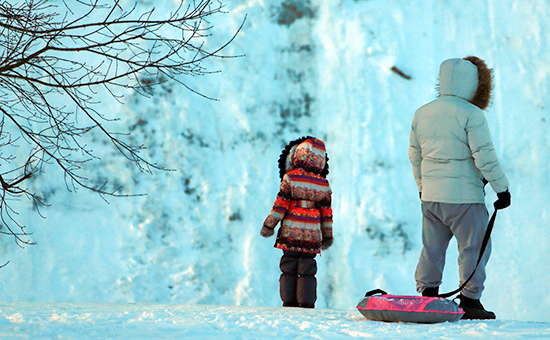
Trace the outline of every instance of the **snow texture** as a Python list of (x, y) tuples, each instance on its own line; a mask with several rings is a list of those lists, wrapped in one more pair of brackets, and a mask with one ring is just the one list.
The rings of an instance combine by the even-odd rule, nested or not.
[[(163, 84), (149, 99), (127, 92), (122, 105), (104, 95), (98, 109), (123, 119), (114, 126), (120, 131), (130, 131), (135, 142), (147, 144), (146, 157), (176, 172), (138, 173), (110, 148), (92, 137), (89, 143), (103, 158), (96, 177), (116, 179), (126, 193), (148, 193), (143, 197), (104, 200), (89, 192), (68, 193), (60, 175), (53, 168), (29, 182), (47, 197), (50, 207), (43, 211), (47, 218), (42, 220), (27, 201), (18, 203), (19, 213), (38, 245), (21, 249), (7, 236), (0, 242), (0, 260), (12, 262), (0, 271), (0, 329), (7, 338), (62, 337), (146, 338), (155, 331), (159, 338), (182, 334), (206, 338), (221, 331), (234, 338), (314, 338), (377, 337), (380, 332), (387, 338), (462, 337), (549, 337), (550, 321), (549, 213), (550, 189), (550, 2), (502, 0), (426, 1), (327, 0), (235, 0), (227, 3), (226, 12), (211, 18), (213, 33), (204, 46), (216, 46), (228, 40), (247, 16), (243, 29), (224, 54), (245, 56), (233, 59), (209, 59), (204, 66), (223, 72), (184, 80), (194, 89), (220, 101), (207, 100), (174, 83)], [(493, 249), (482, 303), (497, 314), (498, 321), (443, 324), (434, 326), (374, 323), (363, 320), (354, 307), (366, 291), (379, 287), (393, 294), (415, 295), (414, 271), (420, 252), (421, 207), (408, 158), (408, 138), (414, 110), (435, 98), (439, 64), (445, 59), (472, 55), (483, 58), (494, 71), (495, 88), (492, 104), (486, 113), (499, 159), (511, 183), (512, 205), (498, 215), (492, 238)], [(329, 179), (333, 192), (335, 244), (318, 258), (318, 298), (316, 311), (281, 309), (278, 288), (280, 250), (273, 248), (274, 239), (264, 239), (258, 234), (275, 198), (279, 184), (277, 158), (287, 141), (309, 134), (325, 140), (330, 161)], [(442, 291), (454, 290), (458, 285), (456, 242), (449, 247)], [(155, 8), (160, 14), (175, 9), (175, 1), (156, 2), (141, 0), (137, 10)], [(490, 213), (496, 194), (488, 187), (486, 200)], [(394, 66), (412, 78), (406, 79), (392, 70)]]
[(295, 308), (150, 304), (73, 304), (20, 303), (16, 306), (0, 304), (0, 338), (9, 339), (218, 339), (359, 339), (363, 338), (386, 339), (498, 339), (550, 338), (550, 323), (493, 320), (488, 322), (480, 321), (464, 321), (434, 324), (389, 323), (368, 321), (355, 311), (318, 309), (312, 310)]

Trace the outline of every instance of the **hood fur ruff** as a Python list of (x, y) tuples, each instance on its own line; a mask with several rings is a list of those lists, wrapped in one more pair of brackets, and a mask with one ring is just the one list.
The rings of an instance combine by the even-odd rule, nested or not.
[(470, 56), (462, 59), (449, 59), (443, 62), (440, 67), (439, 82), (438, 88), (439, 96), (444, 95), (449, 95), (461, 97), (483, 110), (489, 106), (491, 97), (492, 85), (492, 73), (483, 60), (474, 56)]
[(477, 67), (478, 71), (478, 86), (474, 95), (475, 96), (469, 101), (483, 110), (487, 108), (490, 102), (492, 89), (492, 72), (487, 66), (484, 61), (477, 57), (473, 56), (468, 57), (463, 59), (470, 61)]

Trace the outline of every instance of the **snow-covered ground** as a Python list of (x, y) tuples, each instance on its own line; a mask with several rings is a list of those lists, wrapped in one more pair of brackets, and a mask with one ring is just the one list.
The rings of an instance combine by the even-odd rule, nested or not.
[[(88, 141), (104, 158), (100, 178), (115, 178), (128, 193), (148, 193), (143, 197), (104, 200), (82, 190), (75, 194), (67, 192), (62, 178), (52, 168), (28, 182), (44, 194), (51, 206), (43, 211), (47, 219), (40, 218), (27, 201), (17, 207), (35, 245), (20, 250), (8, 236), (0, 238), (0, 261), (12, 261), (0, 271), (0, 332), (14, 332), (7, 337), (84, 337), (113, 338), (131, 336), (146, 338), (151, 334), (168, 337), (186, 333), (205, 338), (221, 330), (235, 337), (322, 337), (324, 331), (336, 337), (411, 337), (550, 337), (549, 201), (550, 197), (550, 1), (488, 0), (484, 1), (394, 0), (236, 0), (227, 2), (226, 12), (210, 19), (214, 34), (206, 45), (216, 46), (230, 38), (247, 14), (244, 28), (225, 53), (247, 55), (242, 58), (211, 60), (206, 66), (223, 72), (186, 80), (194, 89), (220, 100), (209, 101), (175, 84), (158, 88), (150, 99), (127, 93), (124, 106), (105, 96), (99, 109), (120, 117), (119, 131), (130, 131), (137, 144), (145, 143), (149, 159), (176, 171), (141, 174), (95, 140)], [(415, 109), (434, 98), (438, 68), (443, 59), (476, 55), (494, 69), (495, 83), (494, 99), (487, 116), (498, 155), (511, 184), (512, 206), (499, 214), (492, 238), (493, 248), (482, 302), (497, 314), (498, 321), (431, 325), (380, 324), (364, 320), (354, 307), (366, 291), (379, 287), (393, 294), (415, 294), (413, 273), (420, 251), (420, 205), (407, 154), (410, 125)], [(335, 245), (318, 258), (318, 298), (316, 311), (279, 309), (278, 283), (280, 251), (273, 248), (274, 239), (263, 239), (258, 233), (278, 191), (277, 157), (287, 141), (309, 134), (325, 140), (330, 160), (329, 180), (333, 189)], [(457, 288), (456, 245), (450, 244), (442, 291)], [(170, 11), (174, 2), (140, 0), (138, 10), (156, 6), (161, 13)], [(391, 71), (393, 65), (412, 77), (408, 80)], [(488, 189), (487, 201), (490, 212), (496, 195)]]
[(7, 339), (207, 339), (272, 339), (276, 340), (295, 339), (359, 339), (363, 338), (386, 339), (542, 339), (550, 339), (550, 324), (545, 322), (497, 321), (461, 321), (454, 323), (443, 323), (430, 325), (397, 323), (388, 323), (368, 321), (355, 311), (319, 309), (314, 310), (293, 308), (189, 305), (144, 304), (38, 304), (20, 303), (16, 304), (0, 304), (0, 338)]

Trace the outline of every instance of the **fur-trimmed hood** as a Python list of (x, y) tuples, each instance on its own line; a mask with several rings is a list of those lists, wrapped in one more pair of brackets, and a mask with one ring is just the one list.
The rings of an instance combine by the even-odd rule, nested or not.
[(325, 178), (328, 173), (328, 158), (325, 147), (324, 142), (314, 137), (308, 136), (290, 142), (281, 153), (279, 160), (279, 170), (281, 180), (288, 171), (298, 168), (300, 168), (310, 172), (318, 174)]
[(442, 96), (448, 95), (460, 97), (479, 107), (481, 109), (486, 109), (490, 102), (492, 86), (492, 76), (491, 71), (486, 65), (484, 61), (474, 56), (471, 56), (463, 59), (449, 59), (443, 62), (440, 67), (439, 80), (439, 95)]

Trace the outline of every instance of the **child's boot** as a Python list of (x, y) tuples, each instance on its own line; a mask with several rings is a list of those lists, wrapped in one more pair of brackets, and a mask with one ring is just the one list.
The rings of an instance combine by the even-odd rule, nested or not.
[(299, 307), (306, 308), (314, 308), (317, 296), (316, 294), (317, 282), (315, 275), (317, 272), (317, 266), (315, 258), (315, 254), (305, 254), (299, 259), (298, 266), (298, 271), (297, 290), (296, 294)]
[(283, 307), (298, 307), (297, 294), (297, 287), (298, 273), (297, 275), (298, 259), (297, 254), (293, 252), (289, 252), (285, 251), (281, 259), (280, 266), (282, 273), (279, 280), (280, 286), (280, 295), (283, 302)]

